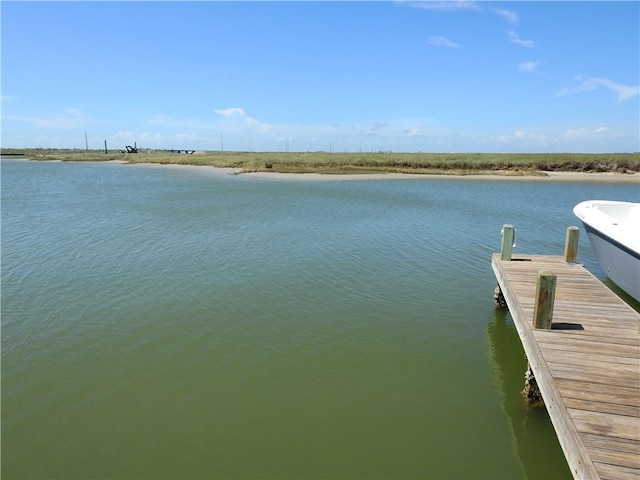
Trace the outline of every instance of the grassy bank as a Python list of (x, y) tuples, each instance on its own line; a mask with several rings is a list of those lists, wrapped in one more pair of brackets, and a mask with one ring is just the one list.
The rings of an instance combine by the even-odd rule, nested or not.
[(102, 150), (20, 149), (2, 149), (3, 154), (23, 154), (25, 158), (36, 160), (80, 161), (122, 161), (128, 163), (145, 163), (199, 165), (218, 167), (232, 167), (244, 172), (319, 173), (333, 174), (374, 173), (475, 174), (488, 172), (515, 175), (525, 175), (540, 174), (547, 171), (586, 172), (610, 172), (623, 173), (640, 172), (640, 153), (624, 154), (558, 154), (420, 153), (339, 153), (317, 152), (292, 153), (264, 152), (228, 152), (198, 151), (192, 154), (179, 153), (160, 150), (143, 150), (139, 153), (124, 153), (117, 151), (106, 153)]

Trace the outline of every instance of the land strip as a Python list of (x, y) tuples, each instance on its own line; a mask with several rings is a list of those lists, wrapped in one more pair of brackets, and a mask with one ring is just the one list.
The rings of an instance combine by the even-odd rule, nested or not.
[(14, 156), (21, 155), (25, 158), (44, 161), (118, 161), (130, 164), (140, 163), (205, 166), (234, 169), (234, 173), (310, 173), (330, 175), (363, 174), (477, 175), (522, 176), (546, 176), (552, 173), (558, 174), (563, 172), (604, 173), (635, 176), (640, 173), (640, 153), (590, 154), (572, 154), (556, 153), (552, 154), (430, 153), (404, 153), (382, 152), (360, 153), (296, 152), (238, 152), (138, 149), (138, 153), (129, 153), (122, 151), (51, 149), (1, 149), (0, 154)]

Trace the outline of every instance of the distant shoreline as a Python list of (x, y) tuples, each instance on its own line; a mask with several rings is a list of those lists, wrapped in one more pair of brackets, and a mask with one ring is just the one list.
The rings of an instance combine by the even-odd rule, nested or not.
[(505, 181), (572, 182), (634, 184), (640, 185), (640, 172), (628, 173), (602, 172), (547, 172), (527, 174), (517, 174), (486, 172), (478, 172), (464, 175), (443, 173), (431, 174), (409, 173), (340, 174), (308, 173), (251, 172), (242, 172), (235, 168), (180, 164), (139, 163), (131, 164), (118, 160), (109, 162), (127, 166), (156, 167), (197, 170), (204, 174), (219, 175), (235, 175), (252, 178), (286, 181), (306, 180), (315, 181), (339, 181), (372, 180), (407, 179), (437, 179)]
[(121, 151), (40, 149), (10, 149), (3, 148), (0, 152), (4, 158), (43, 161), (118, 163), (128, 165), (143, 165), (198, 168), (211, 173), (240, 175), (252, 178), (324, 180), (349, 180), (435, 178), (550, 181), (573, 182), (603, 182), (640, 184), (640, 153), (596, 154), (568, 154), (440, 153), (405, 153), (383, 152), (360, 153), (298, 152), (225, 152), (184, 150), (186, 151), (138, 149), (139, 153), (126, 153)]

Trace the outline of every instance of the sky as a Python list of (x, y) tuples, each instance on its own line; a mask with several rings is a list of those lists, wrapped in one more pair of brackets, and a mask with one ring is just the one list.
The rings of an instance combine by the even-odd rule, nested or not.
[(640, 2), (470, 1), (336, 1), (226, 2), (114, 1), (36, 2), (3, 0), (0, 4), (1, 32), (1, 143), (4, 148), (68, 148), (119, 149), (136, 144), (139, 148), (244, 151), (422, 152), (605, 153), (640, 151)]

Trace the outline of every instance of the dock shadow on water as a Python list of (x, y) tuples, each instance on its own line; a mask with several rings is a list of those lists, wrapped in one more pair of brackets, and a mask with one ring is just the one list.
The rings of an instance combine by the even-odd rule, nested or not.
[(555, 435), (552, 423), (544, 406), (529, 406), (522, 394), (527, 366), (527, 361), (514, 324), (507, 309), (496, 309), (492, 319), (487, 326), (488, 350), (497, 388), (502, 399), (502, 405), (512, 430), (514, 446), (528, 480), (572, 479), (573, 477)]

